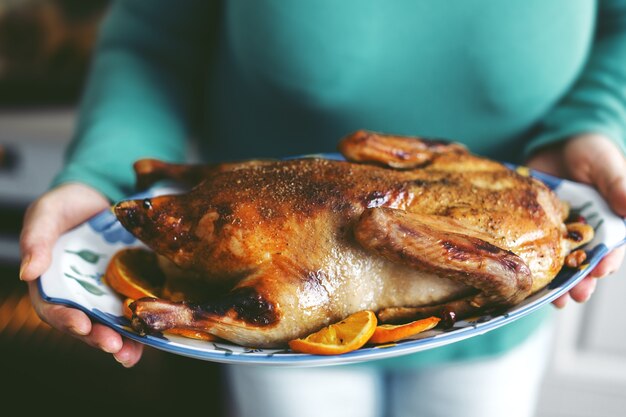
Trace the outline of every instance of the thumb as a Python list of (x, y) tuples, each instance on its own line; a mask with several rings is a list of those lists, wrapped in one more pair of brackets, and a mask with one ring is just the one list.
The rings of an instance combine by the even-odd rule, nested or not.
[(31, 281), (36, 279), (47, 270), (51, 262), (52, 250), (56, 241), (62, 233), (81, 223), (105, 208), (109, 205), (108, 200), (93, 188), (80, 184), (66, 184), (50, 191), (39, 198), (27, 209), (20, 238), (20, 245), (22, 260), (20, 271), (20, 280)]
[(582, 182), (590, 184), (596, 187), (606, 200), (611, 208), (620, 216), (626, 216), (626, 160), (617, 145), (607, 138), (596, 135), (586, 135), (569, 142), (565, 150), (565, 159), (573, 179)]

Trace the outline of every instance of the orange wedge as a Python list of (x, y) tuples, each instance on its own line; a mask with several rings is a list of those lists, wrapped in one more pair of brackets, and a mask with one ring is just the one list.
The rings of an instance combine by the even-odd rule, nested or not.
[(122, 316), (130, 320), (132, 319), (132, 317), (133, 313), (129, 306), (133, 301), (134, 303), (134, 299), (130, 298), (125, 298), (122, 304)]
[(188, 329), (173, 328), (166, 331), (166, 333), (173, 334), (188, 338), (205, 341), (214, 341), (223, 340), (211, 334), (206, 332)]
[(118, 251), (110, 261), (103, 277), (103, 281), (118, 293), (128, 298), (137, 299), (144, 297), (158, 297), (164, 279), (162, 273), (157, 266), (156, 255), (152, 252), (139, 248), (130, 248)]
[(320, 355), (333, 355), (346, 353), (360, 348), (369, 340), (376, 328), (377, 320), (375, 314), (371, 311), (365, 310), (353, 314), (338, 323), (330, 325), (302, 339), (291, 340), (288, 344), (291, 349), (296, 352)]
[(406, 324), (396, 325), (385, 324), (377, 326), (373, 334), (369, 340), (369, 343), (376, 344), (381, 344), (393, 342), (409, 338), (424, 331), (434, 328), (438, 324), (441, 319), (437, 317), (430, 317), (428, 318), (414, 321)]

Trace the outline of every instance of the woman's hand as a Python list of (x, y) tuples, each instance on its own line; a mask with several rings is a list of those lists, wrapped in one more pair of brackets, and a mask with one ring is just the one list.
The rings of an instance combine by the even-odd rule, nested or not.
[[(589, 184), (597, 188), (604, 197), (612, 209), (620, 216), (626, 216), (626, 161), (620, 149), (609, 139), (599, 134), (581, 134), (555, 146), (544, 149), (531, 157), (527, 163), (528, 167), (563, 178), (569, 178), (575, 181)], [(597, 279), (610, 274), (618, 269), (624, 258), (625, 248), (622, 246), (608, 254), (594, 269), (589, 275), (567, 293), (555, 300), (553, 304), (560, 308), (564, 307), (570, 297), (576, 301), (583, 302), (589, 298), (595, 289)]]
[(139, 361), (142, 353), (142, 345), (129, 339), (122, 338), (120, 334), (102, 324), (92, 323), (88, 316), (80, 310), (45, 302), (40, 295), (35, 281), (50, 265), (53, 246), (61, 234), (78, 225), (109, 206), (108, 200), (94, 189), (83, 184), (73, 183), (59, 186), (43, 195), (30, 206), (26, 212), (20, 242), (22, 261), (20, 272), (20, 279), (28, 283), (31, 301), (35, 310), (41, 319), (55, 328), (76, 337), (90, 345), (112, 354), (116, 360), (126, 367), (131, 367)]

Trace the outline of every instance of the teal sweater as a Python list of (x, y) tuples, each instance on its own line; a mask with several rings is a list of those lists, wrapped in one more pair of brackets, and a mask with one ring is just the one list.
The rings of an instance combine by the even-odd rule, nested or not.
[[(538, 148), (581, 132), (601, 132), (623, 147), (626, 130), (626, 0), (466, 0), (459, 2), (432, 0), (323, 0), (312, 2), (297, 0), (268, 0), (216, 2), (205, 0), (125, 0), (114, 3), (101, 32), (74, 139), (68, 151), (66, 166), (53, 183), (81, 182), (94, 187), (115, 201), (133, 192), (132, 163), (143, 156), (183, 162), (193, 148), (193, 157), (216, 161), (260, 157), (273, 157), (333, 151), (339, 138), (357, 129), (454, 139), (465, 143), (474, 153), (518, 163)], [(520, 342), (535, 328), (546, 310), (477, 338), (386, 363), (426, 363), (498, 353)]]

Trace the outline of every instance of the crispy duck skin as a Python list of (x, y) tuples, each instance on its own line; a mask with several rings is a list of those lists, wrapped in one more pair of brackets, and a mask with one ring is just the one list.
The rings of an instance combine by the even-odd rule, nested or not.
[(124, 226), (154, 251), (210, 283), (229, 286), (233, 290), (202, 303), (177, 302), (147, 298), (135, 301), (133, 327), (140, 332), (162, 331), (174, 327), (202, 330), (244, 346), (273, 347), (303, 336), (359, 310), (371, 309), (392, 321), (395, 311), (418, 316), (442, 313), (461, 316), (514, 305), (549, 283), (561, 268), (568, 253), (592, 239), (593, 230), (585, 224), (566, 225), (567, 207), (541, 182), (519, 174), (494, 161), (472, 155), (462, 145), (359, 131), (343, 139), (339, 147), (348, 162), (310, 158), (279, 161), (250, 161), (209, 166), (173, 165), (150, 159), (135, 164), (139, 184), (148, 186), (152, 181), (169, 177), (195, 185), (189, 192), (143, 200), (128, 200), (115, 205), (115, 213)]

